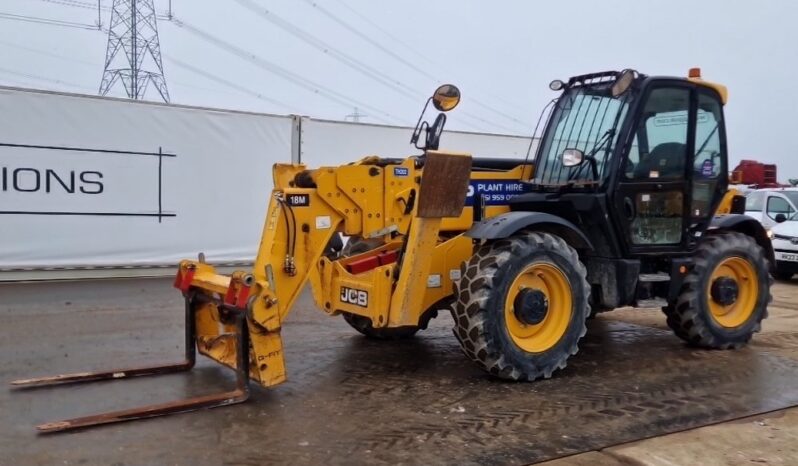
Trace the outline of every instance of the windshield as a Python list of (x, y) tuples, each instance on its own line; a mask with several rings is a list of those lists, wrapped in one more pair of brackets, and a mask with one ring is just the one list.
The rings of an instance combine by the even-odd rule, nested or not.
[(779, 193), (787, 197), (793, 205), (798, 206), (798, 191), (782, 191)]
[[(607, 85), (578, 87), (564, 92), (558, 101), (550, 121), (551, 127), (547, 130), (538, 152), (535, 174), (535, 182), (544, 185), (559, 185), (574, 181), (600, 181), (605, 178), (610, 155), (617, 142), (621, 123), (628, 109), (629, 92), (617, 98), (610, 96)], [(569, 168), (562, 165), (562, 154), (565, 149), (580, 149), (585, 155), (585, 161), (581, 165)], [(591, 157), (595, 160), (597, 180), (593, 172)]]
[(746, 196), (746, 200), (745, 211), (762, 212), (764, 204), (765, 192), (758, 191), (750, 193)]
[[(798, 191), (780, 191), (780, 193), (789, 199), (793, 206), (798, 206)], [(798, 211), (792, 211), (788, 216), (788, 220), (798, 220)]]

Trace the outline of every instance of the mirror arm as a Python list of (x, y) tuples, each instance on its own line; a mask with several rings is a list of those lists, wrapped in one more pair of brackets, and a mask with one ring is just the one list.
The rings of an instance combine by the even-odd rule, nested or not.
[(437, 150), (439, 148), (440, 138), (442, 134), (443, 129), (447, 120), (447, 117), (445, 113), (439, 113), (431, 127), (428, 126), (427, 132), (426, 145), (425, 150), (429, 149), (433, 150)]
[(590, 155), (591, 156), (586, 156), (586, 158), (589, 162), (591, 167), (592, 175), (593, 173), (593, 180), (595, 181), (599, 180), (598, 168), (597, 167), (597, 162), (594, 156)]
[(421, 131), (429, 131), (429, 125), (425, 120), (418, 125), (416, 131), (418, 133), (413, 135), (415, 136), (411, 139), (411, 143), (418, 149), (422, 150), (426, 150), (426, 137), (424, 144), (421, 146), (418, 145), (418, 141), (420, 137)]
[(422, 149), (422, 148), (417, 146), (417, 143), (420, 136), (422, 124), (422, 120), (428, 106), (432, 99), (430, 96), (427, 100), (416, 124), (410, 142), (412, 144), (417, 148)]

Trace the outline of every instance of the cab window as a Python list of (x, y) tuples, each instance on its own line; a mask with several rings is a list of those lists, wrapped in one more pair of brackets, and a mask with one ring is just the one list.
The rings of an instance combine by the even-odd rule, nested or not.
[(693, 157), (693, 184), (691, 200), (691, 213), (693, 217), (702, 217), (706, 216), (712, 205), (723, 163), (722, 151), (726, 148), (721, 146), (721, 133), (723, 129), (722, 104), (716, 96), (709, 95), (702, 92), (698, 96), (698, 103), (694, 144), (695, 151)]
[(721, 151), (722, 151), (720, 134), (722, 122), (722, 114), (721, 103), (715, 98), (702, 93), (698, 97), (698, 108), (696, 120), (695, 151), (693, 166), (694, 177), (698, 179), (717, 178), (721, 170)]
[(652, 89), (644, 108), (643, 116), (635, 133), (635, 138), (626, 159), (625, 174), (628, 179), (639, 180), (648, 180), (658, 178), (680, 179), (684, 177), (687, 156), (688, 118), (690, 103), (690, 89), (674, 87)]
[(764, 192), (752, 192), (746, 196), (745, 211), (760, 212), (763, 210), (765, 194)]

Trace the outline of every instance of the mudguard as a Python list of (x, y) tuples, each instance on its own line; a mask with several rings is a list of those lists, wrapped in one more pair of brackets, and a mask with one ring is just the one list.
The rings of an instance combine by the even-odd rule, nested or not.
[(538, 212), (513, 211), (489, 218), (476, 223), (464, 235), (473, 239), (488, 240), (506, 238), (523, 229), (531, 227), (535, 230), (548, 232), (559, 235), (575, 248), (593, 250), (592, 244), (585, 234), (575, 225), (567, 220), (551, 214)]
[(728, 214), (726, 215), (720, 215), (713, 218), (707, 230), (708, 234), (724, 231), (736, 231), (753, 237), (756, 241), (765, 251), (766, 256), (772, 266), (775, 265), (775, 257), (772, 244), (766, 230), (759, 221), (746, 215), (738, 214)]

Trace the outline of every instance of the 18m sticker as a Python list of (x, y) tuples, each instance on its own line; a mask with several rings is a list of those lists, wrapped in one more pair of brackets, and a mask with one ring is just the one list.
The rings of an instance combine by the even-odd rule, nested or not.
[(353, 304), (362, 307), (368, 307), (368, 292), (366, 291), (345, 287), (341, 287), (341, 293), (340, 298), (341, 302), (346, 303)]
[(286, 196), (286, 201), (289, 206), (296, 207), (309, 206), (309, 195), (305, 194), (290, 194)]

